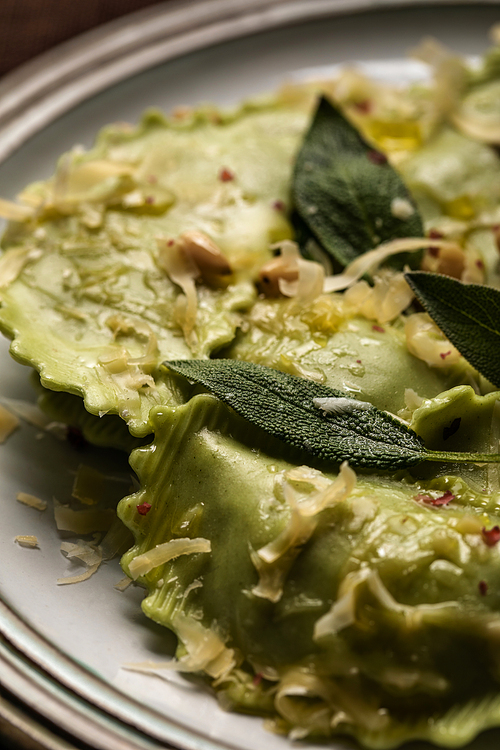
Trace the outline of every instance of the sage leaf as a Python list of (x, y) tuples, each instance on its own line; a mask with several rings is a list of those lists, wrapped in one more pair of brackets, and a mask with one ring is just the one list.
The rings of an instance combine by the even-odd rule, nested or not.
[(407, 272), (405, 278), (428, 313), (451, 342), (472, 366), (496, 387), (500, 388), (500, 291), (486, 286), (471, 284), (466, 284), (444, 275), (425, 272)]
[(297, 448), (324, 460), (337, 463), (347, 460), (352, 466), (371, 469), (392, 470), (411, 467), (425, 460), (446, 461), (468, 461), (481, 462), (500, 461), (500, 455), (482, 455), (428, 451), (417, 434), (391, 415), (335, 389), (260, 365), (244, 361), (219, 359), (215, 360), (180, 360), (164, 362), (165, 367), (201, 385), (231, 407), (244, 418), (273, 436)]
[(342, 266), (331, 257), (331, 255), (324, 250), (296, 210), (291, 213), (291, 221), (294, 231), (294, 240), (299, 246), (301, 255), (308, 260), (319, 262), (323, 267), (327, 276), (341, 272)]
[[(383, 242), (403, 237), (423, 236), (424, 230), (418, 210), (403, 181), (384, 156), (367, 143), (339, 110), (323, 97), (320, 101), (311, 125), (305, 137), (295, 164), (292, 191), (295, 209), (311, 233), (328, 254), (344, 266), (362, 254)], [(411, 253), (398, 255), (392, 262), (400, 269), (407, 263), (412, 267), (419, 264), (419, 254)], [(397, 211), (398, 201), (406, 210)]]

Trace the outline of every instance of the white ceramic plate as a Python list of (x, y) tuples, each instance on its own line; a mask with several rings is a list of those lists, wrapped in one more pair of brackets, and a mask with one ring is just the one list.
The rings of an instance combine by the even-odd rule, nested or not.
[[(478, 54), (486, 47), (488, 28), (500, 18), (495, 4), (419, 7), (413, 3), (380, 3), (319, 0), (313, 2), (194, 0), (188, 3), (166, 3), (75, 41), (4, 79), (0, 90), (0, 195), (11, 199), (28, 182), (51, 175), (57, 156), (77, 144), (89, 146), (100, 127), (115, 120), (136, 121), (144, 108), (153, 105), (168, 111), (177, 105), (211, 101), (223, 106), (274, 87), (289, 78), (352, 61), (371, 61), (383, 75), (401, 72), (400, 59), (428, 33), (464, 54)], [(59, 550), (60, 540), (50, 509), (42, 514), (15, 501), (18, 490), (63, 502), (68, 498), (77, 464), (85, 460), (107, 470), (120, 468), (109, 454), (90, 450), (83, 455), (26, 424), (0, 448), (2, 520), (0, 530), (0, 683), (25, 703), (27, 715), (16, 714), (21, 725), (47, 747), (69, 747), (59, 737), (60, 731), (105, 750), (165, 747), (165, 743), (194, 750), (213, 750), (217, 748), (286, 750), (288, 740), (265, 733), (260, 719), (221, 712), (207, 692), (175, 674), (169, 683), (124, 671), (121, 664), (161, 658), (173, 653), (173, 637), (144, 618), (140, 610), (141, 590), (131, 587), (121, 594), (112, 587), (122, 576), (117, 562), (107, 563), (89, 581), (73, 586), (56, 586), (56, 579), (68, 573), (70, 566)], [(9, 359), (7, 342), (0, 341), (0, 397), (33, 399), (27, 371)], [(36, 534), (40, 549), (23, 549), (12, 541), (17, 534)], [(482, 736), (473, 746), (485, 750), (498, 747), (499, 735)], [(336, 750), (348, 746), (336, 739), (331, 746)], [(48, 720), (55, 724), (56, 729), (39, 728)], [(14, 722), (13, 708), (3, 713)]]

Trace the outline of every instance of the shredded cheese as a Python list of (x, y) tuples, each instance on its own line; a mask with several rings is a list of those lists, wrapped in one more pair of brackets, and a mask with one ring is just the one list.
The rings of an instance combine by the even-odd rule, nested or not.
[(1, 404), (13, 414), (30, 424), (41, 429), (46, 430), (50, 424), (50, 420), (40, 409), (37, 405), (29, 401), (20, 399), (11, 399), (3, 397), (1, 399)]
[(42, 511), (46, 510), (47, 506), (47, 501), (30, 494), (22, 492), (18, 492), (16, 496), (17, 501), (21, 503), (37, 510)]
[(3, 444), (14, 431), (18, 428), (20, 423), (16, 416), (0, 404), (0, 444)]
[(34, 535), (19, 535), (15, 537), (14, 541), (18, 544), (23, 547), (30, 548), (38, 548), (38, 538)]
[(371, 273), (389, 257), (404, 252), (413, 252), (426, 248), (431, 244), (436, 247), (457, 248), (456, 243), (439, 239), (430, 241), (427, 237), (417, 238), (402, 238), (383, 243), (374, 249), (362, 254), (351, 263), (342, 273), (325, 278), (323, 292), (328, 293), (345, 289), (360, 279), (363, 275)]
[[(255, 552), (250, 547), (250, 557), (259, 575), (259, 583), (251, 590), (254, 595), (275, 602), (280, 601), (283, 591), (283, 586), (289, 571), (302, 546), (310, 539), (317, 526), (317, 515), (324, 510), (342, 501), (349, 496), (356, 484), (356, 474), (345, 461), (340, 468), (339, 475), (333, 482), (320, 473), (308, 467), (298, 467), (288, 472), (281, 478), (283, 495), (291, 510), (289, 522), (280, 534), (272, 541)], [(294, 487), (299, 483), (314, 489), (305, 494), (298, 492)]]
[(325, 398), (313, 398), (313, 404), (325, 414), (332, 414), (337, 415), (351, 413), (360, 410), (369, 410), (375, 408), (368, 402), (364, 402), (353, 398), (337, 397), (329, 397)]
[(78, 560), (85, 566), (86, 570), (80, 574), (72, 576), (68, 576), (57, 579), (57, 585), (66, 585), (78, 583), (89, 579), (98, 569), (102, 561), (102, 551), (100, 547), (80, 539), (74, 543), (70, 542), (62, 542), (60, 548), (62, 553), (70, 559), (74, 559)]
[(409, 219), (415, 212), (415, 210), (409, 200), (402, 198), (395, 197), (391, 202), (390, 210), (392, 215), (396, 218), (403, 220)]
[(4, 199), (0, 199), (0, 216), (5, 219), (17, 222), (24, 222), (30, 219), (34, 216), (34, 212), (32, 208), (11, 202)]
[(91, 510), (74, 510), (69, 507), (61, 505), (55, 502), (54, 513), (58, 530), (63, 531), (68, 531), (84, 535), (98, 531), (107, 531), (111, 526), (115, 517), (114, 511), (110, 509), (102, 510), (93, 509)]
[(126, 590), (132, 583), (131, 579), (127, 577), (122, 577), (114, 586), (114, 588), (118, 591), (122, 592)]
[(207, 553), (211, 552), (211, 543), (208, 539), (200, 538), (191, 539), (189, 538), (179, 538), (158, 545), (154, 548), (134, 558), (129, 565), (129, 570), (131, 577), (135, 580), (140, 576), (145, 575), (153, 569), (165, 563), (182, 555), (200, 553)]
[(166, 662), (156, 662), (148, 661), (137, 663), (124, 664), (123, 668), (129, 671), (152, 674), (164, 679), (171, 671), (186, 672), (204, 672), (213, 678), (219, 680), (223, 679), (232, 671), (236, 664), (235, 650), (225, 647), (224, 642), (214, 630), (206, 627), (199, 621), (190, 616), (179, 612), (173, 619), (172, 625), (177, 635), (185, 648), (186, 653), (178, 659), (173, 659)]

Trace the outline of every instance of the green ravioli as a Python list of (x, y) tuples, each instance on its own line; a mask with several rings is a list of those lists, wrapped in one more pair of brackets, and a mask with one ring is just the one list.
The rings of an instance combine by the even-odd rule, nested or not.
[[(92, 414), (119, 413), (135, 436), (147, 435), (149, 409), (159, 403), (175, 403), (177, 397), (157, 368), (165, 358), (205, 357), (231, 342), (242, 311), (249, 307), (256, 296), (252, 280), (260, 266), (271, 257), (270, 244), (290, 236), (291, 230), (284, 213), (293, 158), (307, 120), (307, 105), (294, 106), (272, 101), (223, 116), (214, 111), (195, 113), (179, 123), (168, 122), (158, 114), (148, 114), (137, 129), (112, 126), (102, 132), (93, 150), (82, 155), (78, 150), (61, 158), (55, 177), (27, 188), (22, 195), (27, 221), (10, 224), (3, 241), (5, 252), (0, 263), (0, 329), (13, 340), (11, 351), (15, 358), (38, 369), (44, 387), (62, 390), (84, 397), (86, 407)], [(196, 286), (197, 307), (195, 324), (186, 335), (186, 298), (176, 276), (166, 272), (162, 254), (170, 254), (169, 245), (184, 233), (198, 231), (215, 243), (229, 264), (231, 273)]]
[[(166, 119), (156, 112), (147, 113), (137, 128), (117, 123), (104, 129), (88, 154), (76, 149), (62, 157), (52, 179), (28, 186), (11, 212), (0, 259), (0, 330), (12, 339), (12, 356), (36, 370), (42, 387), (39, 403), (54, 418), (76, 425), (92, 443), (128, 450), (142, 489), (119, 502), (118, 515), (134, 535), (134, 545), (122, 559), (124, 571), (147, 589), (143, 612), (178, 635), (175, 668), (205, 675), (223, 707), (266, 715), (275, 730), (296, 739), (350, 735), (371, 748), (389, 748), (407, 740), (424, 739), (451, 746), (467, 742), (481, 729), (500, 724), (498, 635), (500, 631), (500, 481), (496, 466), (432, 464), (401, 471), (371, 473), (320, 461), (269, 436), (192, 383), (161, 366), (166, 362), (217, 358), (262, 364), (340, 392), (341, 409), (377, 407), (398, 435), (409, 432), (396, 421), (403, 418), (428, 448), (443, 451), (499, 452), (498, 396), (422, 311), (413, 306), (404, 277), (387, 267), (365, 269), (345, 292), (324, 293), (323, 268), (298, 256), (291, 219), (296, 208), (307, 254), (325, 262), (325, 235), (319, 230), (338, 185), (335, 165), (324, 159), (330, 143), (340, 141), (331, 131), (313, 159), (302, 158), (296, 176), (315, 194), (314, 169), (326, 180), (321, 202), (291, 201), (292, 174), (313, 106), (310, 86), (295, 87), (224, 113), (208, 106)], [(329, 87), (345, 117), (361, 131), (364, 163), (353, 181), (342, 150), (337, 155), (345, 168), (338, 219), (344, 228), (349, 215), (371, 227), (369, 235), (347, 226), (351, 252), (333, 256), (339, 265), (372, 249), (382, 237), (441, 272), (444, 253), (466, 283), (498, 282), (500, 160), (488, 141), (477, 142), (435, 103), (439, 89), (386, 90), (350, 72)], [(280, 246), (286, 273), (270, 279), (275, 242)], [(365, 202), (364, 173), (383, 194)], [(328, 403), (321, 418), (335, 419), (335, 404)], [(415, 196), (423, 226), (405, 189)], [(364, 204), (375, 207), (363, 219)], [(302, 419), (313, 410), (309, 398)], [(376, 178), (382, 163), (385, 182)], [(358, 455), (362, 449), (350, 430)]]
[[(143, 486), (140, 492), (121, 501), (118, 514), (135, 535), (136, 544), (123, 558), (124, 569), (144, 582), (149, 592), (142, 605), (147, 616), (175, 631), (180, 639), (177, 654), (181, 671), (206, 671), (224, 707), (271, 713), (278, 729), (320, 736), (336, 731), (353, 735), (370, 747), (385, 748), (411, 738), (426, 738), (445, 744), (467, 741), (478, 729), (497, 721), (500, 715), (495, 662), (500, 581), (499, 550), (485, 531), (499, 524), (499, 493), (473, 492), (462, 479), (445, 476), (418, 482), (380, 476), (358, 476), (345, 466), (338, 475), (300, 463), (307, 458), (259, 432), (209, 395), (200, 395), (174, 410), (161, 406), (153, 411), (154, 444), (133, 452), (131, 462)], [(141, 555), (166, 543), (185, 545), (199, 545), (144, 573)], [(491, 412), (491, 398), (476, 407)], [(438, 434), (444, 425), (438, 416), (433, 427)], [(144, 516), (136, 508), (151, 507)]]

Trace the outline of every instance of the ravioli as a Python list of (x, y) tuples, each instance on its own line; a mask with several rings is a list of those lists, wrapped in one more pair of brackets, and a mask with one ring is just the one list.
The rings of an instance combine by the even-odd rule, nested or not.
[[(112, 126), (103, 132), (93, 150), (87, 154), (71, 153), (62, 158), (54, 179), (29, 186), (22, 195), (26, 221), (11, 224), (3, 239), (0, 329), (14, 340), (10, 352), (18, 361), (35, 366), (45, 387), (82, 396), (92, 414), (115, 413), (123, 417), (135, 436), (148, 434), (148, 412), (153, 405), (176, 400), (157, 367), (165, 358), (205, 357), (232, 341), (241, 313), (256, 299), (253, 278), (260, 265), (272, 256), (269, 245), (291, 235), (291, 228), (283, 212), (293, 155), (307, 121), (307, 108), (272, 103), (223, 117), (214, 112), (199, 113), (184, 123), (173, 124), (152, 113), (135, 130)], [(213, 273), (209, 284), (198, 285), (196, 319), (187, 341), (182, 332), (186, 314), (185, 295), (163, 267), (160, 248), (190, 229), (209, 234), (226, 256), (231, 272), (222, 278)], [(234, 175), (236, 179), (225, 180), (223, 169)]]
[[(463, 479), (447, 476), (426, 480), (357, 475), (345, 466), (337, 476), (249, 426), (209, 395), (199, 395), (175, 410), (159, 407), (153, 411), (155, 442), (134, 452), (131, 463), (143, 485), (139, 493), (121, 501), (119, 515), (135, 535), (136, 545), (123, 558), (124, 569), (131, 573), (135, 559), (167, 541), (188, 537), (210, 539), (210, 552), (187, 552), (141, 576), (149, 591), (142, 608), (149, 617), (177, 632), (179, 669), (206, 672), (213, 680), (217, 696), (224, 707), (274, 715), (276, 729), (296, 736), (329, 736), (331, 731), (352, 734), (369, 747), (387, 747), (418, 736), (444, 744), (471, 739), (479, 728), (498, 722), (500, 707), (496, 669), (500, 547), (485, 544), (482, 527), (500, 522), (500, 493), (474, 493)], [(145, 502), (152, 507), (145, 517), (136, 511)], [(436, 436), (448, 417), (434, 425)], [(481, 407), (492, 413), (492, 399)], [(490, 595), (480, 593), (486, 581)], [(453, 499), (440, 505), (447, 492)]]
[[(62, 157), (52, 179), (27, 187), (19, 205), (0, 204), (11, 220), (4, 237), (0, 269), (0, 329), (12, 339), (12, 356), (37, 370), (42, 387), (40, 403), (53, 416), (78, 426), (90, 442), (127, 451), (142, 488), (119, 503), (118, 515), (134, 535), (135, 545), (122, 557), (124, 572), (147, 588), (143, 612), (179, 637), (174, 668), (204, 674), (223, 708), (266, 715), (276, 731), (297, 739), (349, 734), (368, 747), (387, 748), (418, 737), (453, 746), (500, 722), (499, 658), (500, 482), (497, 466), (424, 464), (410, 470), (355, 472), (351, 466), (326, 464), (268, 435), (197, 386), (162, 365), (168, 360), (205, 359), (245, 360), (317, 382), (393, 415), (416, 432), (430, 449), (485, 453), (498, 451), (498, 392), (465, 360), (414, 301), (401, 272), (384, 265), (386, 246), (374, 250), (378, 262), (339, 287), (339, 270), (318, 242), (302, 236), (303, 224), (293, 212), (291, 193), (295, 159), (307, 130), (317, 91), (326, 92), (369, 142), (374, 163), (391, 162), (415, 197), (427, 236), (401, 240), (401, 253), (424, 247), (423, 269), (473, 282), (499, 286), (500, 161), (482, 119), (479, 136), (475, 111), (496, 93), (496, 49), (479, 72), (454, 59), (447, 61), (456, 77), (446, 77), (437, 54), (434, 84), (393, 89), (349, 71), (330, 83), (293, 86), (225, 113), (208, 106), (167, 119), (149, 112), (138, 127), (109, 125), (88, 154), (77, 150)], [(401, 197), (390, 203), (391, 225), (410, 216), (414, 205)], [(443, 75), (449, 86), (446, 109), (441, 102)]]

